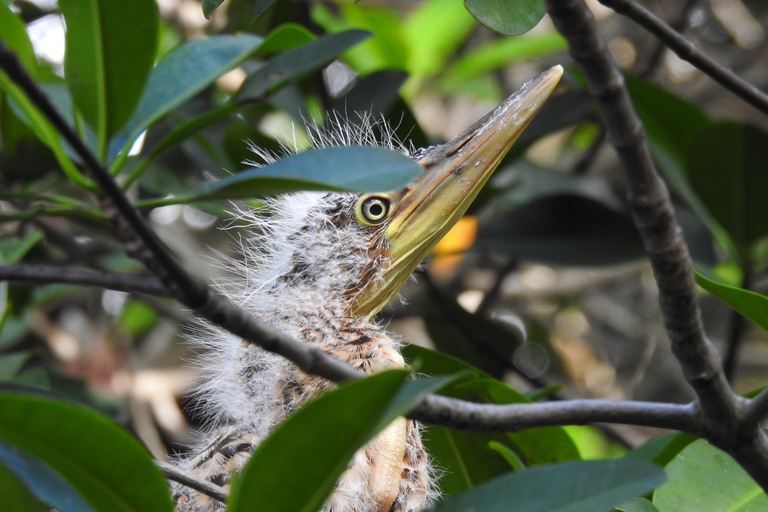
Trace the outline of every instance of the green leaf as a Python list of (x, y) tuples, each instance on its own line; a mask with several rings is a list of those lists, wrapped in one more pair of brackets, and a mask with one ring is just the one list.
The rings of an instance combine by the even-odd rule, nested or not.
[(388, 191), (401, 188), (423, 171), (415, 161), (402, 154), (382, 147), (350, 146), (346, 147), (331, 147), (311, 150), (285, 157), (270, 165), (245, 171), (223, 179), (194, 188), (188, 194), (154, 202), (155, 205), (162, 204), (185, 203), (210, 199), (230, 199), (265, 196), (305, 189), (314, 190), (329, 190)]
[(686, 447), (698, 439), (695, 435), (682, 432), (673, 432), (651, 439), (641, 446), (627, 453), (626, 457), (631, 458), (635, 458), (650, 461), (661, 466), (665, 466)]
[(84, 407), (51, 399), (40, 395), (0, 392), (0, 439), (19, 448), (56, 471), (85, 498), (95, 510), (115, 512), (171, 512), (172, 506), (166, 482), (143, 447), (122, 429), (107, 418)]
[(269, 55), (291, 49), (316, 39), (316, 36), (306, 28), (300, 25), (292, 23), (286, 23), (277, 27), (268, 34), (258, 49), (258, 56)]
[(326, 35), (302, 45), (283, 52), (270, 59), (265, 65), (247, 78), (233, 98), (236, 103), (254, 98), (260, 98), (268, 92), (291, 80), (328, 63), (341, 53), (370, 37), (372, 33), (362, 30), (349, 30), (339, 33)]
[(476, 242), (477, 246), (507, 253), (523, 258), (574, 265), (607, 265), (642, 257), (644, 253), (642, 244), (630, 218), (600, 203), (579, 195), (550, 195), (532, 201), (520, 207), (497, 213), (492, 219), (480, 225)]
[(0, 260), (4, 264), (11, 264), (16, 263), (23, 258), (23, 256), (37, 244), (44, 236), (42, 231), (30, 231), (20, 240), (14, 237), (8, 237), (0, 239)]
[(253, 8), (251, 21), (254, 22), (270, 7), (278, 0), (256, 0)]
[(463, 493), (448, 497), (430, 510), (437, 512), (466, 512), (471, 511), (496, 512), (509, 511), (513, 503), (515, 512), (595, 512), (612, 508), (632, 497), (647, 493), (664, 481), (664, 475), (661, 469), (647, 462), (623, 459), (609, 460), (577, 461), (537, 467), (502, 476)]
[(117, 0), (60, 0), (59, 5), (67, 26), (66, 37), (65, 78), (75, 104), (96, 134), (99, 146), (99, 154), (103, 156), (109, 139), (121, 128), (131, 115), (142, 93), (157, 52), (159, 24), (159, 15), (156, 2), (152, 0), (132, 0), (128, 2)]
[(43, 502), (54, 507), (61, 512), (94, 512), (93, 508), (87, 504), (79, 494), (56, 472), (49, 467), (18, 449), (0, 441), (0, 462), (16, 476), (33, 495)]
[(499, 453), (505, 459), (512, 469), (514, 471), (519, 471), (525, 469), (525, 465), (516, 453), (505, 445), (496, 441), (491, 441), (489, 444), (489, 448)]
[[(262, 42), (262, 38), (251, 34), (213, 36), (209, 38), (189, 41), (176, 48), (164, 57), (151, 72), (146, 88), (132, 116), (127, 123), (125, 130), (128, 135), (128, 141), (123, 149), (122, 160), (126, 157), (128, 148), (143, 130), (206, 87), (218, 77), (238, 65), (255, 51)], [(121, 165), (122, 159), (113, 163), (113, 172)]]
[(0, 462), (0, 494), (3, 498), (3, 507), (7, 510), (12, 511), (35, 512), (50, 512), (50, 507), (43, 504), (32, 494), (14, 474)]
[(201, 1), (203, 13), (206, 19), (210, 19), (211, 16), (216, 9), (224, 0), (203, 0)]
[(31, 350), (21, 352), (0, 356), (0, 380), (9, 380), (13, 379), (26, 362), (35, 352)]
[(5, 4), (0, 4), (0, 34), (2, 34), (2, 40), (5, 46), (14, 52), (28, 73), (35, 79), (37, 75), (37, 63), (33, 48), (25, 27), (24, 22)]
[(704, 440), (698, 440), (679, 453), (665, 469), (669, 479), (667, 483), (656, 490), (653, 497), (653, 502), (660, 512), (751, 512), (768, 510), (768, 496), (740, 466), (727, 454), (712, 446)]
[(369, 377), (340, 385), (338, 389), (326, 393), (301, 408), (280, 425), (257, 449), (233, 485), (227, 508), (228, 512), (258, 511), (263, 512), (313, 512), (320, 509), (355, 452), (376, 434), (378, 428), (394, 420), (401, 411), (387, 410), (409, 374), (408, 370), (389, 370)]
[(764, 295), (737, 287), (729, 285), (723, 282), (701, 269), (695, 269), (695, 276), (697, 284), (706, 290), (719, 298), (739, 313), (767, 332), (768, 332), (768, 298)]
[(546, 6), (543, 0), (464, 0), (465, 6), (475, 19), (488, 28), (505, 35), (519, 35), (525, 33), (536, 25), (546, 13)]
[(768, 203), (765, 192), (768, 188), (768, 175), (765, 171), (765, 163), (768, 159), (768, 136), (759, 128), (734, 122), (724, 122), (699, 133), (689, 147), (686, 171), (696, 193), (714, 217), (727, 231), (743, 257), (747, 255), (752, 244), (768, 234)]
[(660, 512), (653, 504), (653, 503), (644, 498), (636, 497), (624, 503), (615, 509), (621, 512)]

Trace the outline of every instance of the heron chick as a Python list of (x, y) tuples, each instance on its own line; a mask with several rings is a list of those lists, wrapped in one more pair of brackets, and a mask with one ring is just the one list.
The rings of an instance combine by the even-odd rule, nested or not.
[[(399, 351), (400, 341), (371, 319), (392, 298), (431, 249), (461, 217), (519, 135), (553, 91), (563, 71), (559, 65), (538, 76), (472, 126), (446, 144), (409, 153), (425, 169), (419, 177), (400, 190), (379, 193), (303, 192), (268, 200), (269, 215), (244, 210), (239, 215), (253, 227), (254, 236), (241, 241), (242, 259), (226, 261), (238, 278), (221, 285), (223, 291), (240, 307), (302, 342), (325, 351), (366, 374), (406, 365)], [(214, 327), (202, 326), (194, 339), (208, 349), (201, 364), (208, 376), (200, 391), (210, 422), (208, 432), (189, 457), (176, 461), (182, 469), (226, 488), (233, 473), (241, 469), (259, 443), (294, 410), (334, 385), (323, 378), (303, 373), (292, 363)], [(325, 504), (322, 512), (416, 512), (429, 506), (439, 494), (417, 423), (400, 417), (356, 453)], [(223, 509), (223, 504), (178, 483), (173, 488), (177, 512), (216, 512)]]

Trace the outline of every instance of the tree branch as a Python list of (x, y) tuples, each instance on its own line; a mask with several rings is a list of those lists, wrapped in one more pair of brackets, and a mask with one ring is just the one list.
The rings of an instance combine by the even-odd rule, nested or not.
[[(719, 355), (703, 331), (695, 283), (687, 248), (675, 219), (667, 188), (656, 172), (649, 150), (643, 127), (634, 110), (624, 84), (623, 77), (613, 62), (597, 30), (593, 16), (582, 0), (547, 0), (548, 10), (557, 29), (568, 41), (571, 55), (584, 73), (590, 93), (596, 98), (604, 118), (609, 140), (617, 152), (625, 174), (629, 206), (652, 266), (659, 289), (661, 310), (674, 353), (688, 382), (696, 393), (701, 411), (699, 415), (704, 436), (733, 456), (764, 489), (768, 489), (768, 444), (756, 425), (743, 423), (746, 402), (735, 394), (725, 378)], [(765, 453), (764, 458), (753, 453)]]
[(691, 41), (680, 34), (644, 7), (631, 0), (599, 0), (602, 4), (627, 17), (656, 36), (671, 50), (680, 58), (690, 63), (738, 97), (763, 113), (768, 115), (768, 96), (752, 84), (744, 80), (700, 49)]
[(227, 490), (206, 480), (186, 472), (172, 465), (162, 461), (156, 460), (155, 464), (163, 473), (167, 479), (174, 481), (191, 488), (223, 503), (227, 500), (229, 494)]
[(89, 286), (95, 286), (107, 289), (161, 296), (168, 296), (168, 289), (154, 277), (140, 275), (98, 271), (85, 269), (40, 265), (22, 264), (0, 265), (0, 281), (8, 281), (47, 284), (56, 283)]

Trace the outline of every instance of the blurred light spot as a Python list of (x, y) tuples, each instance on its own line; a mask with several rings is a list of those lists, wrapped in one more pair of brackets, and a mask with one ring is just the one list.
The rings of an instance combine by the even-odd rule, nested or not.
[(634, 44), (629, 39), (622, 37), (618, 37), (611, 40), (608, 45), (610, 51), (614, 59), (619, 66), (623, 68), (630, 68), (635, 62), (637, 56)]
[(533, 343), (524, 343), (514, 352), (513, 361), (515, 367), (530, 377), (537, 377), (545, 373), (549, 365), (550, 359), (546, 350), (540, 345)]
[(186, 205), (183, 208), (182, 218), (189, 227), (195, 230), (203, 230), (212, 226), (216, 222), (217, 217), (192, 206)]
[(471, 313), (475, 313), (482, 302), (485, 295), (481, 290), (466, 290), (458, 295), (457, 302), (466, 310)]
[(261, 121), (259, 127), (263, 132), (268, 134), (274, 138), (281, 144), (290, 150), (297, 152), (306, 149), (310, 146), (310, 142), (309, 138), (302, 128), (297, 129), (291, 117), (284, 113), (280, 112), (274, 112), (264, 116)]
[(157, 224), (166, 225), (174, 223), (180, 216), (182, 212), (182, 205), (169, 205), (154, 209), (150, 214), (150, 219)]
[(696, 68), (688, 62), (683, 60), (669, 50), (665, 52), (664, 63), (672, 81), (678, 83), (684, 82), (692, 78), (696, 72)]
[(340, 96), (349, 90), (354, 84), (357, 74), (347, 65), (337, 60), (328, 65), (323, 71), (323, 75), (326, 86), (331, 96)]
[(527, 329), (525, 324), (521, 317), (512, 312), (506, 311), (498, 314), (494, 315), (495, 320), (505, 324), (510, 327), (516, 329), (519, 333), (522, 340), (527, 340)]
[(139, 135), (133, 143), (128, 153), (128, 156), (136, 156), (140, 154), (144, 143), (146, 134), (146, 130)]
[(227, 94), (232, 95), (239, 89), (247, 77), (246, 73), (241, 67), (237, 67), (219, 77), (216, 81), (217, 86)]
[(537, 290), (542, 290), (552, 287), (556, 282), (556, 273), (552, 268), (542, 265), (532, 265), (520, 271), (520, 279), (524, 286), (530, 289)]
[(102, 297), (102, 309), (113, 317), (119, 315), (123, 309), (128, 297), (128, 293), (114, 290), (104, 290)]
[(63, 62), (65, 51), (65, 31), (63, 22), (61, 16), (57, 15), (47, 15), (27, 25), (27, 30), (36, 55), (40, 58), (52, 64), (57, 72), (61, 73), (63, 69)]
[(539, 317), (550, 317), (556, 313), (559, 306), (556, 301), (540, 298), (528, 300), (527, 307), (529, 312), (533, 315)]
[(562, 334), (566, 336), (583, 336), (589, 329), (589, 322), (582, 312), (574, 308), (570, 308), (560, 311), (555, 318), (555, 328)]
[(752, 49), (757, 47), (762, 41), (765, 35), (764, 29), (740, 0), (710, 0), (709, 3), (713, 13), (718, 20), (729, 33), (738, 46), (745, 49)]

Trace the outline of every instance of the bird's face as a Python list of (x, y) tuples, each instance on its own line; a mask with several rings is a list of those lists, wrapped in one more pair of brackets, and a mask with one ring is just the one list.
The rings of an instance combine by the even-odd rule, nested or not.
[(378, 279), (373, 279), (364, 283), (352, 306), (354, 315), (365, 318), (373, 316), (393, 297), (422, 260), (436, 244), (462, 216), (502, 159), (555, 88), (562, 74), (562, 67), (556, 66), (534, 79), (472, 126), (447, 143), (420, 151), (415, 157), (424, 170), (422, 174), (403, 189), (392, 192), (365, 194), (358, 199), (355, 206), (355, 219), (361, 226), (373, 228), (385, 239), (386, 263)]

